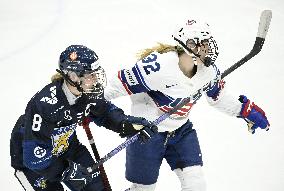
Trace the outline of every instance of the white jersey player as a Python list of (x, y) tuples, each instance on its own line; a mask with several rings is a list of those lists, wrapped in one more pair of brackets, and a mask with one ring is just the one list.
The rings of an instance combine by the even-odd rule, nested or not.
[(232, 116), (244, 118), (253, 124), (252, 132), (258, 127), (265, 129), (269, 127), (269, 123), (263, 111), (243, 95), (238, 98), (231, 96), (225, 92), (225, 81), (221, 79), (221, 74), (214, 62), (218, 55), (218, 49), (216, 41), (212, 37), (208, 24), (191, 20), (187, 20), (184, 26), (179, 27), (173, 38), (178, 42), (177, 46), (161, 44), (155, 47), (146, 50), (141, 53), (138, 61), (131, 69), (123, 69), (119, 71), (117, 77), (114, 78), (106, 89), (105, 94), (106, 99), (113, 99), (121, 96), (130, 95), (132, 103), (132, 115), (143, 117), (152, 122), (164, 113), (169, 111), (178, 104), (185, 98), (192, 96), (192, 101), (188, 103), (158, 125), (158, 134), (150, 139), (146, 144), (134, 143), (127, 148), (126, 154), (126, 179), (134, 183), (129, 190), (138, 191), (151, 191), (155, 189), (155, 185), (159, 174), (159, 170), (162, 160), (165, 158), (173, 171), (177, 174), (181, 182), (182, 191), (202, 191), (206, 190), (205, 183), (201, 168), (203, 164), (201, 152), (196, 132), (192, 127), (193, 126), (189, 119), (188, 115), (193, 106), (203, 94), (207, 97), (209, 104), (226, 113)]

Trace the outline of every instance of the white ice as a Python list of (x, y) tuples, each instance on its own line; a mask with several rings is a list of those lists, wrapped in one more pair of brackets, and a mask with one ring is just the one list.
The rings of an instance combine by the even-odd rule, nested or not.
[[(255, 39), (260, 14), (262, 10), (269, 9), (273, 11), (273, 16), (270, 28), (262, 52), (226, 78), (227, 84), (233, 95), (245, 94), (265, 110), (271, 124), (271, 130), (267, 132), (258, 130), (254, 136), (247, 132), (245, 121), (227, 116), (211, 108), (203, 98), (194, 108), (190, 117), (197, 129), (203, 154), (204, 170), (208, 186), (208, 191), (268, 191), (284, 191), (284, 127), (283, 123), (284, 105), (282, 101), (284, 94), (283, 88), (284, 74), (283, 54), (284, 50), (284, 2), (280, 0), (205, 0), (201, 1), (177, 0), (173, 1), (167, 0), (103, 0), (0, 0), (0, 67), (1, 97), (0, 101), (1, 131), (0, 135), (1, 149), (0, 159), (1, 169), (0, 184), (2, 188), (18, 191), (23, 189), (13, 175), (13, 170), (10, 166), (9, 145), (10, 133), (18, 117), (22, 114), (29, 99), (40, 89), (49, 82), (51, 77), (55, 72), (59, 55), (66, 47), (72, 44), (83, 44), (95, 50), (99, 56), (109, 78), (113, 77), (118, 69), (130, 66), (135, 63), (135, 53), (144, 48), (154, 45), (158, 42), (171, 42), (170, 37), (176, 22), (180, 22), (184, 18), (201, 18), (206, 20), (211, 26), (214, 36), (218, 43), (220, 51), (218, 62), (219, 67), (223, 70), (230, 66), (250, 51)], [(125, 161), (125, 151), (121, 151), (104, 165), (114, 191), (120, 191), (126, 189), (131, 184), (124, 179)], [(114, 133), (92, 125), (92, 129), (101, 157), (124, 141)], [(180, 190), (179, 181), (167, 164), (163, 162), (157, 185), (157, 191), (173, 191)], [(119, 98), (113, 102), (129, 113), (130, 109), (129, 98)], [(82, 141), (88, 145), (87, 139), (82, 130), (78, 129)]]

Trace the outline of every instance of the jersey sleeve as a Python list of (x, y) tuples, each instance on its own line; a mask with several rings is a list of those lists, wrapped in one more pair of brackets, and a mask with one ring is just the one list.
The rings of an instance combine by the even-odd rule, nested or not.
[[(227, 92), (226, 83), (224, 80), (219, 78), (220, 79), (216, 81), (210, 89), (206, 91), (206, 97), (209, 104), (218, 110), (229, 115), (234, 116), (239, 116), (239, 115), (241, 108), (241, 104), (238, 100), (238, 99), (231, 95)], [(219, 76), (221, 75), (219, 70), (216, 67), (217, 75)]]
[(21, 115), (17, 121), (13, 129), (11, 134), (10, 145), (10, 146), (11, 166), (16, 169), (17, 169), (21, 170), (25, 168), (23, 165), (22, 148), (23, 134), (24, 128), (24, 115)]
[(27, 106), (25, 114), (25, 124), (24, 122), (25, 130), (23, 144), (23, 162), (25, 166), (32, 170), (39, 170), (49, 167), (52, 157), (52, 147), (51, 140), (49, 136), (51, 128), (47, 121), (44, 117), (43, 113), (35, 106), (34, 100), (31, 100)]
[(102, 100), (96, 104), (96, 110), (101, 110), (99, 109), (103, 107), (103, 109), (100, 109), (104, 111), (103, 113), (99, 113), (98, 115), (94, 114), (91, 112), (90, 116), (92, 120), (96, 125), (105, 127), (106, 128), (115, 132), (120, 132), (121, 124), (122, 121), (125, 120), (126, 116), (123, 111), (123, 110), (119, 108), (110, 102), (111, 101)]
[(138, 93), (150, 91), (150, 87), (148, 85), (145, 81), (145, 76), (143, 76), (139, 67), (136, 63), (135, 66), (130, 69), (123, 69), (119, 71), (118, 70), (117, 76), (112, 79), (107, 87), (106, 86), (105, 93), (105, 98), (108, 100), (116, 98), (121, 96), (130, 95)]

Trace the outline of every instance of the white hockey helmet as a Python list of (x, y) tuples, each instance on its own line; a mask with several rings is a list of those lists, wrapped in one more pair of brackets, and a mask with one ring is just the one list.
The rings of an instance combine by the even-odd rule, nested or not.
[[(218, 47), (216, 42), (213, 38), (208, 24), (204, 22), (200, 21), (192, 20), (187, 20), (187, 21), (180, 26), (179, 26), (175, 32), (172, 36), (178, 43), (178, 44), (182, 46), (185, 52), (193, 57), (193, 60), (196, 65), (196, 57), (200, 57), (199, 53), (200, 48), (199, 50), (201, 44), (206, 41), (208, 42), (209, 49), (208, 53), (205, 57), (205, 61), (204, 59), (203, 62), (206, 66), (208, 66), (215, 62), (219, 53), (218, 51)], [(197, 47), (196, 46), (198, 47), (198, 52), (196, 53), (195, 53), (191, 50)]]

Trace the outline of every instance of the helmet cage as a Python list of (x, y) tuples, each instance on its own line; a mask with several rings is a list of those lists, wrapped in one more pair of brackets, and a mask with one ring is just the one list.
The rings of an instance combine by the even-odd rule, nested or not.
[[(72, 74), (73, 73), (77, 76), (79, 81), (75, 82), (80, 88), (82, 92), (87, 93), (94, 93), (99, 95), (104, 92), (103, 91), (107, 84), (106, 74), (104, 69), (100, 66), (97, 69), (93, 70), (86, 70), (83, 74), (82, 72), (78, 73), (74, 71), (72, 71), (68, 72), (67, 76)], [(83, 89), (82, 84), (83, 86), (87, 77), (88, 79), (88, 75), (94, 75), (96, 79), (94, 84), (88, 88)], [(94, 77), (90, 77), (93, 78), (95, 78)]]

